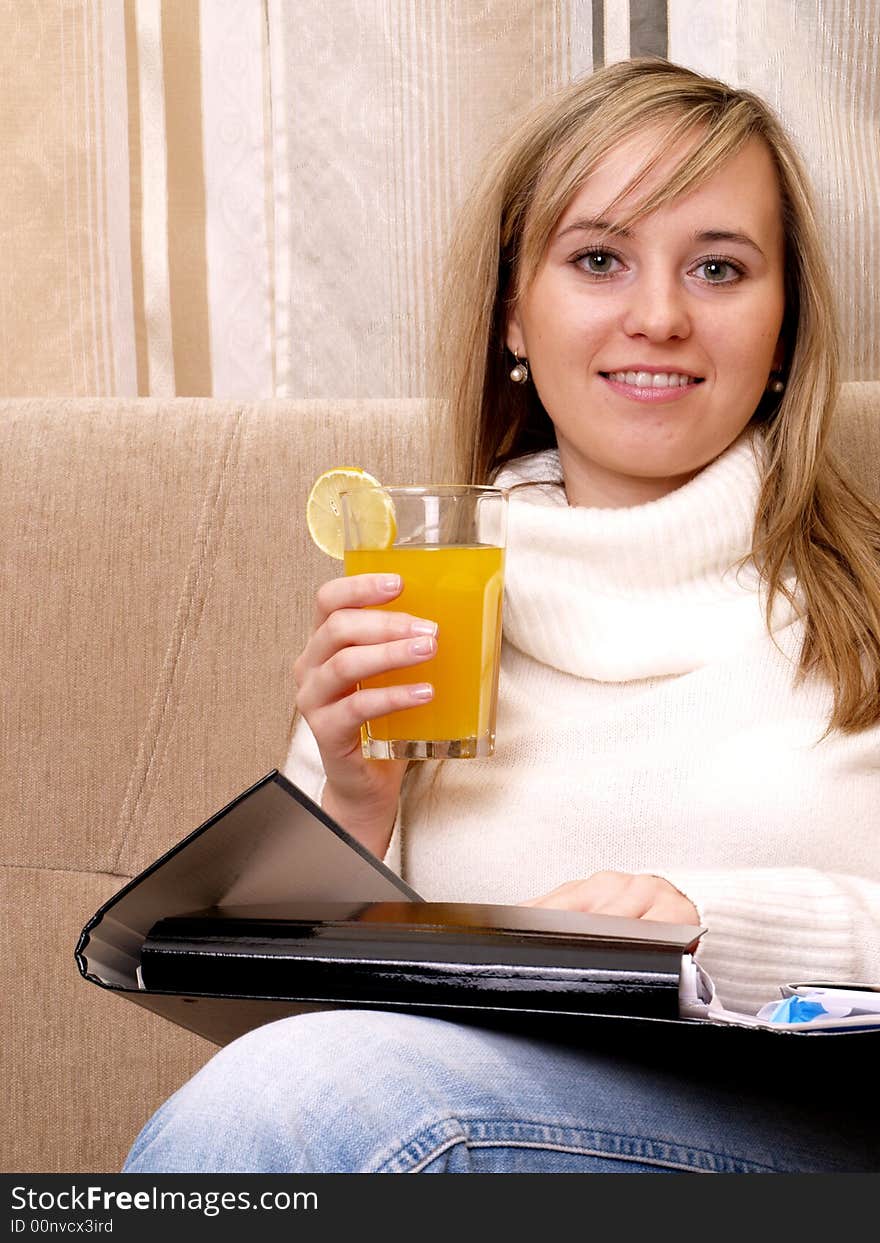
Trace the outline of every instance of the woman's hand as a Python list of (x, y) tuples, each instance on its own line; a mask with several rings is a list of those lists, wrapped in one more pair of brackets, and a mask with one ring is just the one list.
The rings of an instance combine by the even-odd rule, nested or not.
[(602, 870), (585, 879), (567, 882), (548, 894), (522, 903), (523, 906), (540, 907), (641, 918), (676, 923), (698, 925), (700, 921), (698, 912), (688, 898), (663, 878), (649, 874), (632, 874)]
[(323, 809), (380, 858), (387, 849), (407, 760), (369, 760), (362, 756), (360, 729), (364, 721), (430, 701), (434, 690), (427, 683), (358, 690), (358, 682), (367, 677), (424, 663), (436, 653), (436, 624), (404, 613), (373, 609), (364, 606), (389, 603), (403, 590), (399, 576), (365, 574), (333, 579), (321, 586), (316, 597), (314, 627), (305, 649), (293, 665), (298, 692), (297, 705), (316, 738), (327, 780), (322, 800)]

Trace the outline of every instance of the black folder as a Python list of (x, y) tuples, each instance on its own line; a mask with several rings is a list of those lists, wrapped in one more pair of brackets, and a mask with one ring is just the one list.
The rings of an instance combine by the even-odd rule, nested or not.
[(141, 950), (141, 978), (147, 990), (208, 995), (222, 991), (244, 997), (296, 996), (305, 1001), (491, 1011), (527, 1010), (534, 1013), (597, 1014), (678, 1019), (682, 955), (695, 949), (701, 929), (661, 923), (501, 905), (379, 902), (356, 905), (337, 903), (293, 903), (243, 907), (218, 907), (160, 920), (152, 928)]
[[(682, 998), (702, 974), (693, 957), (704, 928), (549, 909), (481, 904), (427, 902), (281, 774), (273, 770), (130, 881), (94, 914), (81, 933), (74, 955), (82, 977), (221, 1045), (264, 1023), (287, 1016), (331, 1008), (383, 1008), (577, 1038), (628, 1019), (627, 1027), (675, 1033), (675, 1041), (700, 1039), (703, 1052), (742, 1038), (743, 1027), (761, 1042), (787, 1036), (823, 1038), (836, 1030), (756, 1027), (753, 1017), (682, 1009)], [(880, 1019), (875, 1026), (853, 1026), (847, 1032), (864, 1051), (877, 1049)]]

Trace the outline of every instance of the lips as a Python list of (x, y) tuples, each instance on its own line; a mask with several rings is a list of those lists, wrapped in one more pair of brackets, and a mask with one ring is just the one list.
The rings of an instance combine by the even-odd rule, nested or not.
[(638, 369), (599, 373), (604, 382), (621, 400), (643, 406), (656, 406), (688, 401), (689, 397), (703, 381), (705, 377), (698, 377), (685, 372)]

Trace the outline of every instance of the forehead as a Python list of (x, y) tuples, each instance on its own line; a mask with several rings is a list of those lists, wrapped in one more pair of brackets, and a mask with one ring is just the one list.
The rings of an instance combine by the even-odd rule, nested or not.
[[(734, 227), (758, 233), (767, 241), (782, 235), (782, 206), (777, 169), (769, 148), (760, 137), (752, 137), (735, 155), (719, 160), (717, 171), (684, 194), (670, 199), (634, 225), (635, 230), (648, 219), (678, 220), (695, 226)], [(638, 211), (639, 204), (665, 185), (692, 148), (692, 143), (681, 143), (664, 152), (655, 167), (629, 193), (624, 193), (640, 168), (648, 162), (662, 142), (662, 131), (645, 131), (622, 142), (604, 156), (568, 202), (554, 230), (555, 235), (580, 218), (605, 220), (612, 225)]]

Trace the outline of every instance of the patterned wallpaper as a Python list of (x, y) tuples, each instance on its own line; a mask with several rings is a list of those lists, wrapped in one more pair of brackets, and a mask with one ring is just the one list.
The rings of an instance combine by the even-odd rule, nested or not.
[(880, 5), (873, 0), (387, 0), (29, 0), (0, 0), (0, 139), (7, 191), (0, 199), (0, 393), (11, 395), (215, 395), (219, 397), (401, 397), (421, 395), (435, 284), (454, 214), (482, 157), (515, 114), (548, 91), (595, 66), (635, 54), (656, 53), (757, 91), (779, 110), (812, 167), (836, 270), (848, 352), (846, 378), (880, 378), (880, 315), (869, 279), (880, 236)]

